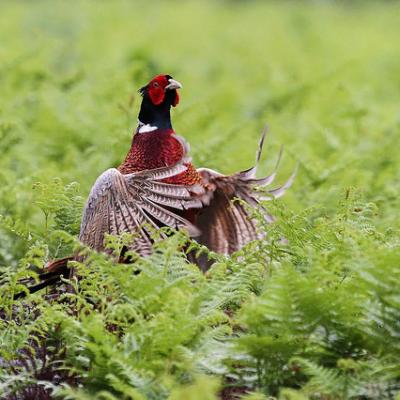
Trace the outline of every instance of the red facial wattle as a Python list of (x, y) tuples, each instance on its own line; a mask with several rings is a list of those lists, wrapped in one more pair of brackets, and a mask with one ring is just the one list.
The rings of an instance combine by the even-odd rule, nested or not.
[(175, 107), (179, 104), (179, 99), (180, 101), (179, 95), (176, 89), (174, 90), (175, 94), (175, 97), (172, 103), (172, 106)]
[(149, 96), (151, 100), (154, 105), (160, 105), (163, 101), (165, 97), (165, 92), (164, 88), (158, 85), (159, 86), (154, 86), (152, 85), (149, 89)]
[[(163, 102), (165, 98), (166, 90), (169, 90), (173, 92), (175, 96), (172, 102), (172, 106), (175, 107), (179, 102), (179, 95), (176, 89), (169, 89), (170, 83), (172, 78), (167, 75), (158, 75), (152, 80), (148, 86), (148, 93), (151, 100), (154, 105), (159, 105)], [(177, 81), (173, 81), (174, 83)]]

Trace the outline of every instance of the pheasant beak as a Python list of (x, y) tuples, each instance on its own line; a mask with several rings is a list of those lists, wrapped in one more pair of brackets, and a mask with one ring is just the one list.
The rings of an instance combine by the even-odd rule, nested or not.
[(182, 88), (182, 84), (179, 82), (173, 79), (170, 79), (168, 80), (169, 84), (164, 88), (167, 89), (178, 89)]

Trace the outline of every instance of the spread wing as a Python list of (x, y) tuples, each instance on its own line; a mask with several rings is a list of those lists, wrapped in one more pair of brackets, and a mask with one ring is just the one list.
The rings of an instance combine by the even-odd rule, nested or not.
[(171, 167), (166, 167), (123, 175), (115, 168), (107, 169), (96, 181), (89, 195), (83, 214), (80, 232), (80, 241), (90, 247), (98, 251), (104, 251), (104, 238), (106, 233), (119, 235), (124, 232), (135, 234), (131, 249), (135, 250), (142, 255), (150, 255), (152, 243), (148, 226), (155, 228), (167, 226), (177, 229), (186, 229), (191, 237), (199, 236), (199, 230), (191, 223), (177, 214), (175, 210), (189, 209), (198, 205), (198, 200), (192, 199), (193, 191), (198, 191), (199, 187), (168, 184), (160, 181), (178, 174), (186, 170), (183, 161)]
[[(209, 205), (200, 212), (196, 224), (202, 234), (195, 240), (215, 252), (228, 255), (238, 250), (250, 241), (263, 237), (261, 233), (257, 232), (255, 221), (250, 216), (243, 203), (244, 202), (253, 207), (261, 207), (267, 222), (273, 222), (273, 217), (260, 205), (259, 201), (280, 197), (291, 185), (294, 179), (296, 170), (284, 185), (275, 189), (269, 190), (265, 188), (274, 181), (282, 152), (280, 152), (276, 166), (272, 174), (264, 178), (256, 179), (255, 176), (266, 133), (265, 130), (260, 140), (256, 156), (256, 162), (255, 166), (247, 170), (228, 176), (223, 175), (215, 171), (203, 168), (197, 170), (201, 175), (208, 190)], [(262, 190), (256, 191), (256, 186)]]

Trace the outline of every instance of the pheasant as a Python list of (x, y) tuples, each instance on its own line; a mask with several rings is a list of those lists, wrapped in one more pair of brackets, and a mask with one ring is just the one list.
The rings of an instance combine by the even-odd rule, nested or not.
[[(274, 173), (264, 178), (255, 178), (256, 170), (261, 154), (265, 136), (265, 131), (261, 137), (256, 155), (256, 163), (254, 167), (231, 175), (224, 175), (208, 168), (195, 168), (188, 157), (189, 146), (183, 138), (175, 133), (171, 122), (170, 107), (176, 107), (180, 100), (178, 90), (183, 86), (170, 76), (162, 74), (155, 77), (139, 90), (142, 99), (137, 128), (133, 136), (131, 146), (122, 164), (117, 168), (110, 168), (98, 177), (91, 190), (83, 214), (79, 238), (83, 244), (99, 252), (106, 252), (104, 240), (106, 234), (136, 233), (129, 248), (144, 256), (150, 255), (152, 248), (151, 229), (166, 226), (179, 230), (184, 228), (190, 236), (213, 252), (229, 255), (260, 236), (246, 206), (257, 207), (262, 198), (279, 198), (290, 187), (295, 177), (295, 172), (282, 187), (270, 190), (264, 189), (274, 181), (281, 154), (280, 152)], [(68, 271), (67, 262), (72, 257), (49, 263), (46, 273), (42, 274), (45, 279), (39, 284), (30, 288), (30, 293), (40, 289), (48, 282), (52, 283)], [(192, 258), (204, 271), (211, 265), (205, 257)], [(272, 222), (274, 218), (263, 209), (267, 222)], [(263, 192), (254, 190), (258, 187), (264, 188)], [(240, 201), (234, 201), (237, 197)]]

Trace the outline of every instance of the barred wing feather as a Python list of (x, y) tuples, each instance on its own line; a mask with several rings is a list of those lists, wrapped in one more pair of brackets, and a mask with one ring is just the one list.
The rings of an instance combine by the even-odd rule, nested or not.
[[(275, 219), (260, 205), (260, 201), (280, 197), (291, 185), (294, 179), (296, 170), (285, 184), (278, 188), (270, 190), (265, 189), (274, 181), (282, 152), (281, 150), (273, 173), (265, 178), (255, 178), (257, 167), (261, 154), (266, 132), (264, 131), (257, 150), (255, 166), (247, 170), (228, 176), (223, 175), (215, 171), (204, 168), (198, 169), (208, 190), (204, 196), (208, 196), (209, 205), (200, 211), (197, 221), (197, 226), (202, 233), (196, 240), (215, 252), (228, 255), (238, 250), (251, 241), (263, 237), (263, 233), (257, 231), (255, 222), (251, 217), (243, 202), (253, 207), (260, 207), (267, 222), (271, 222)], [(206, 259), (196, 260), (204, 270), (208, 267)], [(262, 189), (259, 191), (255, 188)]]
[(131, 248), (143, 256), (151, 253), (152, 242), (150, 238), (149, 225), (155, 228), (167, 226), (177, 229), (186, 229), (191, 237), (199, 236), (199, 230), (191, 223), (176, 213), (175, 210), (189, 209), (197, 205), (193, 200), (192, 191), (198, 194), (201, 188), (190, 186), (166, 184), (159, 180), (171, 177), (183, 172), (186, 168), (183, 161), (171, 167), (166, 167), (124, 175), (114, 168), (108, 169), (97, 179), (89, 195), (83, 214), (80, 233), (80, 241), (90, 247), (98, 251), (104, 251), (104, 238), (106, 233), (119, 235), (124, 232), (131, 233), (136, 233)]

